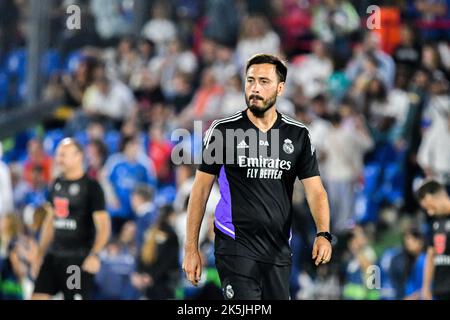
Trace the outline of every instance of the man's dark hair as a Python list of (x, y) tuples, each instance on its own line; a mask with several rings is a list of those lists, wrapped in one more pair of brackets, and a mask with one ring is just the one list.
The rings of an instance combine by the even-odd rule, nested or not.
[(442, 191), (445, 191), (444, 187), (438, 182), (434, 180), (433, 180), (426, 182), (417, 190), (416, 195), (419, 201), (421, 201), (427, 194), (434, 195)]
[(129, 136), (123, 136), (120, 143), (119, 150), (120, 152), (124, 152), (125, 149), (127, 145), (131, 142), (132, 142), (136, 141), (137, 137), (138, 136), (131, 135)]
[(342, 122), (342, 118), (339, 112), (335, 112), (331, 114), (330, 119), (329, 119), (332, 124), (334, 125), (338, 125)]
[(259, 64), (270, 64), (275, 65), (276, 69), (276, 72), (280, 82), (284, 82), (286, 81), (287, 73), (287, 67), (285, 63), (278, 57), (274, 55), (268, 54), (257, 54), (253, 56), (247, 61), (246, 68), (246, 73), (252, 65)]
[(311, 99), (311, 102), (314, 103), (320, 103), (324, 104), (327, 103), (327, 98), (325, 94), (320, 93), (318, 94)]
[(149, 201), (153, 200), (154, 193), (153, 188), (148, 185), (144, 184), (140, 184), (136, 186), (137, 187), (133, 190), (133, 194), (134, 194), (140, 197), (145, 201)]
[(90, 141), (89, 144), (95, 146), (102, 160), (102, 165), (105, 163), (108, 156), (108, 148), (105, 143), (98, 139), (94, 139)]

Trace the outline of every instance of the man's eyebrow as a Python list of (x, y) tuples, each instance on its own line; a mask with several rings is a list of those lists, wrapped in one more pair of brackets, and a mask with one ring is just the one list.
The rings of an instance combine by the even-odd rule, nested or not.
[[(263, 80), (267, 80), (271, 81), (271, 79), (266, 77), (258, 77), (258, 79)], [(252, 76), (248, 76), (245, 78), (250, 79), (254, 79), (256, 78)]]

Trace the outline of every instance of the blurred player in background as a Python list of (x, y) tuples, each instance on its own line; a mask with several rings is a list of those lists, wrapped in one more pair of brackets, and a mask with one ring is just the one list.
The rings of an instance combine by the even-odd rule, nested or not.
[(431, 219), (430, 232), (430, 239), (428, 244), (427, 255), (422, 292), (422, 298), (426, 299), (445, 300), (450, 300), (450, 198), (444, 187), (439, 183), (435, 181), (428, 181), (421, 186), (417, 192), (418, 200)]
[[(90, 299), (94, 284), (94, 275), (99, 271), (100, 263), (98, 255), (110, 238), (110, 219), (105, 207), (105, 203), (103, 191), (99, 184), (87, 176), (83, 168), (83, 149), (74, 139), (66, 138), (58, 146), (55, 161), (61, 175), (55, 180), (51, 188), (49, 197), (50, 203), (47, 207), (48, 211), (43, 227), (39, 248), (39, 253), (42, 263), (35, 285), (33, 299), (40, 300), (49, 299), (58, 293), (63, 293), (65, 299)], [(79, 273), (75, 270), (73, 266), (78, 267)], [(80, 279), (73, 278), (69, 282), (71, 275)]]

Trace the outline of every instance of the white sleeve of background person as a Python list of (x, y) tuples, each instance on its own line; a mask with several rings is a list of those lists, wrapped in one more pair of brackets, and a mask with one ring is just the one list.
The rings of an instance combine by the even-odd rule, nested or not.
[(11, 212), (13, 209), (13, 196), (11, 180), (9, 170), (7, 166), (4, 163), (0, 162), (0, 215), (2, 215)]
[(417, 157), (417, 161), (420, 166), (424, 169), (432, 166), (433, 158), (433, 135), (431, 130), (428, 130), (424, 135), (420, 146), (418, 152)]

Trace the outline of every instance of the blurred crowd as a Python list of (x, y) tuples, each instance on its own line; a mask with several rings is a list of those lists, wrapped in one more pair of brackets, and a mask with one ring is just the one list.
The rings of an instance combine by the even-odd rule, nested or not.
[[(201, 138), (193, 127), (194, 120), (201, 120), (205, 131), (212, 120), (246, 109), (243, 87), (244, 62), (253, 54), (262, 52), (281, 55), (289, 66), (285, 94), (276, 101), (279, 110), (296, 118), (309, 128), (330, 202), (333, 234), (337, 235), (332, 263), (315, 268), (310, 257), (315, 230), (300, 182), (296, 185), (293, 202), (294, 218), (292, 248), (294, 252), (291, 281), (292, 299), (420, 299), (428, 223), (414, 196), (414, 191), (424, 178), (436, 178), (450, 190), (450, 0), (359, 1), (333, 0), (195, 0), (147, 1), (146, 21), (138, 35), (133, 33), (133, 0), (65, 0), (52, 9), (50, 46), (43, 68), (46, 79), (42, 93), (42, 100), (58, 101), (59, 107), (52, 118), (0, 143), (0, 299), (25, 299), (30, 297), (35, 275), (36, 247), (46, 210), (44, 206), (51, 181), (58, 172), (51, 162), (57, 143), (67, 136), (74, 136), (84, 147), (87, 173), (101, 183), (106, 195), (108, 211), (112, 220), (113, 236), (101, 255), (102, 267), (96, 278), (98, 299), (204, 299), (221, 297), (219, 278), (214, 263), (214, 210), (220, 196), (217, 186), (212, 189), (200, 237), (202, 255), (205, 268), (200, 286), (196, 288), (188, 284), (181, 272), (187, 204), (196, 168), (194, 164), (173, 165), (171, 152), (178, 142), (170, 136), (175, 129), (183, 128), (192, 132), (191, 141), (183, 141), (194, 156), (201, 152)], [(27, 1), (0, 1), (0, 11), (12, 13), (0, 16), (0, 111), (20, 107), (23, 56), (19, 55), (26, 42), (24, 33), (30, 14)], [(82, 14), (80, 30), (65, 30), (66, 6), (79, 4)], [(382, 16), (380, 28), (369, 30), (367, 6), (379, 4)], [(373, 272), (381, 277), (371, 286)]]

